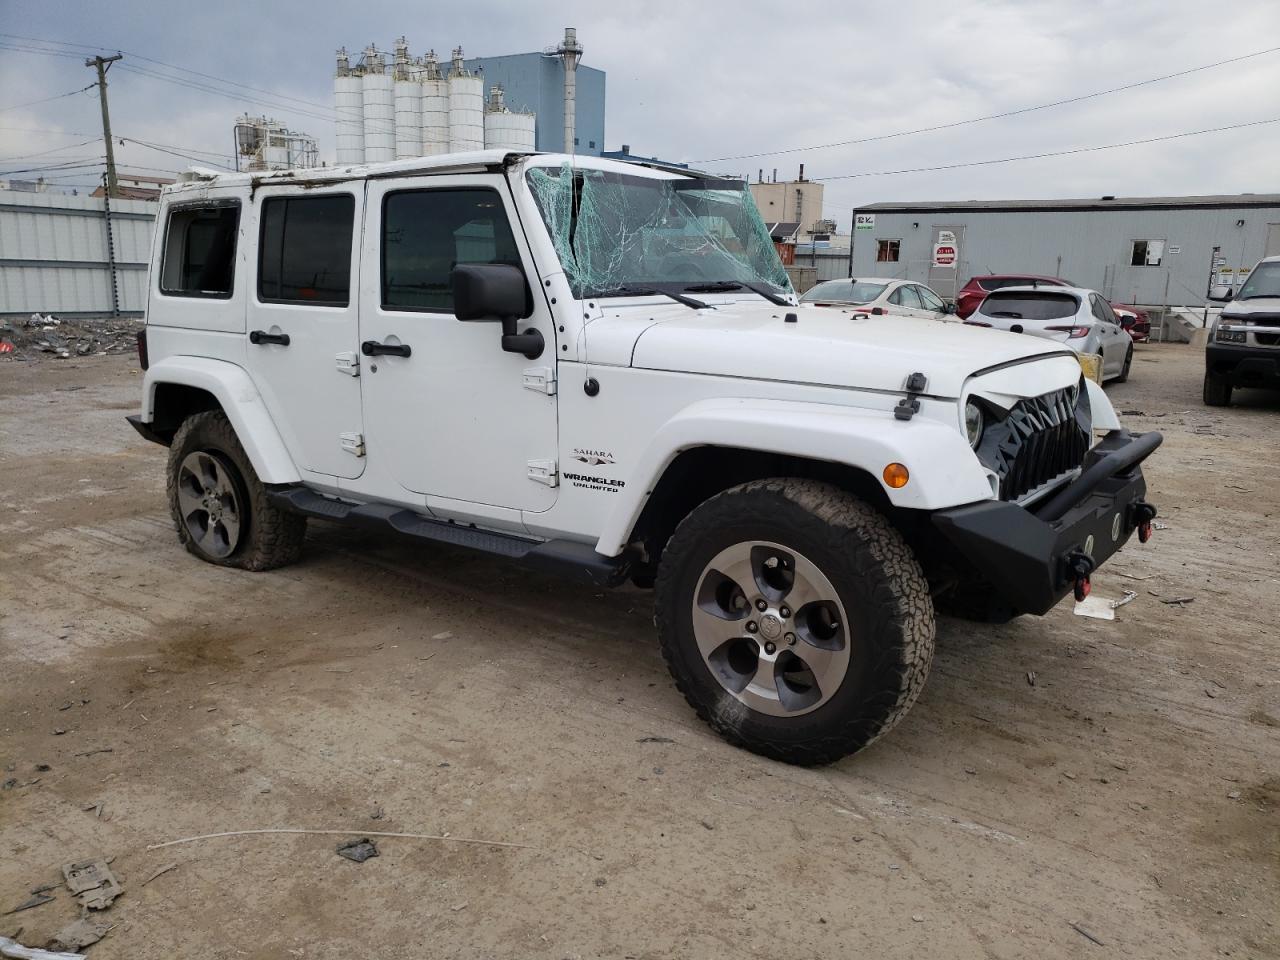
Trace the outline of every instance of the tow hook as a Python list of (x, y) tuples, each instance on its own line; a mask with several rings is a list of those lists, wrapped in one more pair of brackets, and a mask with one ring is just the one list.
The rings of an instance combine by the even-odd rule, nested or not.
[(1096, 565), (1091, 556), (1081, 551), (1075, 551), (1067, 556), (1066, 561), (1067, 568), (1073, 580), (1073, 591), (1076, 602), (1082, 602), (1091, 593), (1091, 584), (1090, 575)]
[(1157, 514), (1156, 506), (1143, 501), (1137, 501), (1131, 505), (1131, 524), (1136, 527), (1140, 543), (1146, 544), (1151, 538), (1153, 531), (1153, 521)]

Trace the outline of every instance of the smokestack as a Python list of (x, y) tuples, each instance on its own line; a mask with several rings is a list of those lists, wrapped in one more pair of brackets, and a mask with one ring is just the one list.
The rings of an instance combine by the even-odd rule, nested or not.
[(556, 53), (563, 59), (564, 69), (564, 152), (572, 154), (575, 150), (576, 69), (582, 55), (582, 47), (576, 42), (576, 28), (566, 27), (563, 40)]
[(772, 182), (777, 183), (777, 168), (774, 168), (772, 174)]
[(799, 170), (798, 181), (803, 183), (805, 179), (804, 170), (804, 165), (802, 162), (799, 166)]
[(758, 168), (758, 182), (763, 184), (763, 168)]

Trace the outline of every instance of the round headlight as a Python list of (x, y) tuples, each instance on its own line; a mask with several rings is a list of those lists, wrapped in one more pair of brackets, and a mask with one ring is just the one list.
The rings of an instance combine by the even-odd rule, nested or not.
[(965, 413), (965, 421), (967, 437), (972, 447), (976, 449), (981, 440), (984, 426), (984, 417), (981, 409), (974, 401), (970, 401), (966, 404)]

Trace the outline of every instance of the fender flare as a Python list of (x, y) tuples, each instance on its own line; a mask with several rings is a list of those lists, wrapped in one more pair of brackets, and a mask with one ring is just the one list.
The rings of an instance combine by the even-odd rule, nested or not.
[(177, 384), (205, 390), (216, 398), (234, 430), (260, 480), (267, 484), (298, 483), (301, 477), (258, 391), (243, 367), (227, 361), (200, 357), (179, 356), (167, 358), (151, 365), (145, 374), (141, 418), (145, 424), (154, 421), (156, 388), (161, 384)]
[(1097, 431), (1108, 431), (1122, 429), (1118, 416), (1102, 386), (1090, 378), (1084, 377), (1090, 408), (1090, 415), (1093, 429)]
[[(891, 412), (871, 411), (833, 404), (759, 399), (716, 399), (697, 402), (683, 409), (660, 427), (640, 457), (601, 533), (596, 550), (609, 557), (622, 552), (644, 507), (669, 465), (681, 452), (698, 447), (724, 447), (783, 454), (809, 459), (843, 464), (866, 471), (881, 484), (893, 506), (914, 509), (938, 509), (992, 498), (991, 483), (968, 443), (956, 428), (918, 415), (908, 421), (896, 420)], [(882, 483), (883, 468), (892, 461), (906, 464), (911, 476), (906, 486), (895, 490)]]

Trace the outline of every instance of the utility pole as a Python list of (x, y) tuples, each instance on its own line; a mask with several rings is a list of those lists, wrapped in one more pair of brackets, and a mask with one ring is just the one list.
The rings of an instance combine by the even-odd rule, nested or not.
[(107, 198), (117, 198), (118, 189), (108, 108), (106, 74), (111, 63), (122, 59), (121, 53), (108, 57), (98, 56), (84, 60), (87, 67), (96, 67), (98, 78), (97, 84), (99, 88), (104, 139), (106, 150), (107, 179), (106, 194)]

